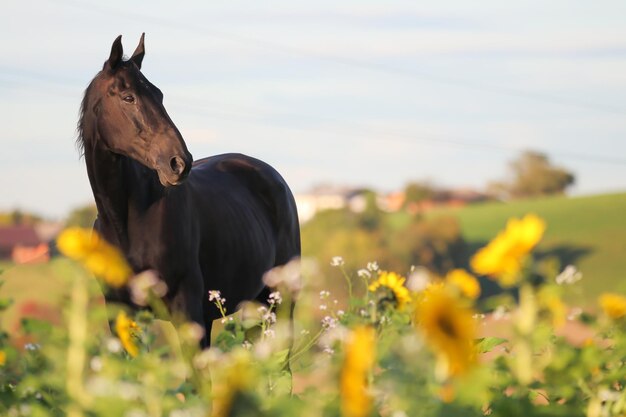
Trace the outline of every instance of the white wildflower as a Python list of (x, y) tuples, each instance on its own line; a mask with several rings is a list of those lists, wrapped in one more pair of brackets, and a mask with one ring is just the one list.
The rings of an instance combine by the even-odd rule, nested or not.
[(366, 269), (359, 269), (357, 272), (357, 274), (360, 278), (367, 279), (371, 278), (371, 272)]
[(598, 395), (599, 399), (604, 402), (615, 402), (619, 400), (621, 396), (619, 392), (605, 388), (603, 388), (599, 390)]
[(342, 316), (346, 313), (342, 310), (338, 310), (337, 312), (337, 316), (341, 317)]
[(323, 311), (327, 310), (327, 306), (326, 304), (322, 304), (319, 306), (319, 310)]
[(325, 290), (323, 290), (319, 292), (320, 299), (325, 299), (329, 297), (330, 296), (330, 292)]
[(90, 368), (95, 372), (100, 372), (102, 369), (103, 367), (103, 363), (102, 359), (98, 356), (96, 356), (92, 358), (90, 362)]
[(212, 364), (216, 364), (224, 360), (223, 359), (224, 353), (220, 349), (216, 348), (209, 348), (211, 349), (206, 349), (200, 352), (193, 357), (192, 362), (195, 369), (201, 370), (210, 368)]
[(375, 272), (379, 270), (379, 266), (377, 262), (375, 261), (373, 262), (368, 262), (366, 267), (368, 271)]
[(109, 352), (114, 353), (118, 353), (121, 351), (122, 347), (121, 342), (116, 338), (108, 338), (106, 342), (106, 347)]
[(270, 325), (276, 323), (276, 319), (277, 317), (275, 313), (273, 312), (267, 311), (267, 312), (263, 314), (262, 319), (265, 322), (269, 323)]
[(152, 269), (141, 273), (132, 278), (129, 283), (130, 294), (133, 302), (134, 303), (141, 306), (146, 306), (148, 302), (148, 298), (150, 294), (160, 298), (166, 295), (168, 289), (166, 284), (158, 278), (158, 276)]
[(282, 297), (279, 291), (274, 291), (276, 292), (273, 292), (269, 295), (268, 302), (271, 305), (280, 305), (282, 302)]
[(256, 357), (262, 360), (269, 358), (273, 351), (272, 346), (268, 341), (261, 340), (253, 345), (253, 352), (255, 356)]
[(325, 316), (322, 320), (321, 322), (323, 329), (327, 329), (326, 330), (335, 328), (337, 325), (337, 319), (334, 318), (330, 316)]
[(579, 318), (583, 311), (581, 308), (577, 307), (573, 308), (572, 308), (567, 317), (567, 320), (572, 321), (573, 321)]
[(336, 352), (331, 347), (327, 346), (326, 345), (323, 349), (323, 352), (329, 355), (332, 355)]
[(226, 299), (221, 297), (221, 292), (218, 290), (212, 290), (208, 291), (209, 301), (216, 303), (220, 303), (220, 304), (224, 305), (226, 301)]
[(181, 325), (179, 332), (179, 337), (186, 341), (196, 343), (200, 341), (205, 335), (205, 330), (202, 326), (197, 323), (193, 322), (188, 322)]
[(509, 313), (507, 311), (506, 307), (500, 305), (493, 311), (492, 315), (493, 319), (497, 321), (501, 320), (506, 319), (509, 317)]
[(334, 327), (330, 328), (322, 334), (318, 342), (318, 346), (323, 349), (328, 346), (334, 346), (336, 342), (343, 342), (350, 333), (350, 331), (346, 327), (339, 325), (334, 324)]
[(565, 284), (570, 285), (576, 283), (582, 279), (582, 274), (576, 267), (572, 265), (568, 265), (555, 279), (558, 285), (563, 285)]
[(301, 270), (301, 262), (299, 258), (295, 258), (284, 265), (273, 268), (263, 276), (263, 280), (266, 285), (271, 288), (276, 288), (280, 285), (284, 285), (287, 289), (287, 290), (293, 294), (298, 294), (302, 287)]
[(413, 269), (413, 270), (409, 275), (406, 283), (406, 287), (413, 292), (420, 292), (424, 290), (430, 285), (431, 279), (429, 271), (425, 268), (421, 267), (418, 267)]
[(340, 256), (334, 256), (331, 260), (330, 265), (333, 266), (341, 266), (345, 263), (342, 257)]
[(271, 329), (267, 329), (263, 332), (264, 336), (271, 338), (275, 338), (275, 330), (270, 328)]

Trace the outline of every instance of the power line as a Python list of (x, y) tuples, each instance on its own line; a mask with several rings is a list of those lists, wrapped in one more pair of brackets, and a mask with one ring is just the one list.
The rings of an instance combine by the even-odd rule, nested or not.
[(117, 16), (149, 21), (181, 30), (194, 31), (207, 36), (261, 49), (325, 61), (349, 67), (358, 68), (381, 73), (385, 73), (420, 79), (439, 84), (542, 102), (555, 105), (563, 105), (601, 112), (625, 115), (626, 109), (616, 106), (568, 98), (537, 92), (522, 90), (507, 86), (489, 84), (482, 81), (457, 79), (417, 70), (401, 68), (379, 63), (364, 61), (310, 51), (274, 42), (211, 29), (189, 23), (182, 25), (167, 19), (130, 12), (113, 9), (92, 4), (87, 4), (74, 0), (63, 0), (67, 4), (91, 12), (95, 10)]
[[(385, 141), (390, 139), (407, 143), (421, 142), (433, 146), (439, 146), (454, 147), (460, 149), (482, 150), (511, 153), (524, 151), (526, 148), (517, 147), (485, 142), (468, 141), (439, 135), (427, 135), (378, 127), (356, 122), (325, 116), (306, 114), (275, 112), (268, 114), (267, 109), (253, 106), (239, 106), (226, 103), (235, 110), (224, 109), (224, 103), (216, 101), (212, 103), (183, 95), (174, 94), (168, 97), (175, 97), (174, 107), (180, 107), (185, 108), (205, 117), (225, 119), (229, 119), (238, 122), (244, 121), (248, 123), (274, 128), (279, 128), (309, 133), (314, 132), (339, 136), (362, 137)], [(612, 156), (577, 153), (571, 151), (554, 150), (545, 152), (549, 155), (589, 162), (626, 166), (626, 159)], [(311, 127), (289, 126), (284, 123), (280, 124), (267, 120), (268, 116), (272, 116), (313, 119), (319, 122), (347, 125), (342, 131), (320, 127)], [(31, 71), (20, 75), (22, 79), (32, 79), (46, 86), (68, 86), (65, 79), (54, 82), (52, 77)], [(14, 75), (0, 67), (0, 77)], [(69, 93), (60, 93), (67, 98)], [(245, 110), (240, 112), (237, 107)], [(55, 95), (60, 94), (54, 90)]]
[[(385, 141), (391, 139), (407, 143), (423, 142), (430, 145), (452, 147), (465, 149), (494, 151), (510, 153), (515, 152), (519, 153), (529, 149), (525, 148), (484, 142), (469, 142), (454, 138), (436, 135), (426, 135), (389, 129), (384, 129), (360, 123), (349, 122), (350, 126), (343, 131), (321, 127), (309, 127), (289, 126), (284, 124), (277, 126), (286, 129), (310, 133), (315, 132), (340, 136), (365, 137), (375, 135), (374, 140)], [(213, 118), (228, 119), (239, 122), (244, 119), (249, 123), (275, 128), (277, 127), (275, 123), (263, 120), (259, 115), (225, 110), (221, 108), (213, 110), (213, 113), (207, 114), (205, 106), (191, 103), (179, 103), (174, 106), (195, 110), (199, 114)], [(602, 155), (587, 154), (558, 150), (544, 151), (551, 156), (590, 162), (626, 166), (626, 158), (622, 158)], [(322, 116), (314, 116), (318, 121), (346, 124), (345, 120), (341, 120)], [(301, 117), (301, 114), (287, 113), (282, 113), (281, 116)]]

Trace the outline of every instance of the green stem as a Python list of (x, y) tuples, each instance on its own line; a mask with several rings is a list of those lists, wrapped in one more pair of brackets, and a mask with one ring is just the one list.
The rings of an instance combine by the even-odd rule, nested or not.
[(80, 417), (84, 416), (83, 410), (89, 400), (84, 390), (83, 383), (83, 376), (86, 359), (86, 353), (85, 346), (87, 335), (87, 330), (88, 292), (85, 277), (81, 274), (76, 274), (71, 294), (71, 304), (68, 323), (69, 346), (67, 352), (67, 376), (66, 387), (68, 395), (71, 401), (68, 411), (68, 417)]
[(352, 285), (352, 281), (350, 277), (345, 270), (344, 266), (342, 265), (340, 265), (340, 269), (347, 283), (348, 289), (348, 298), (351, 302), (353, 297)]
[(321, 329), (317, 334), (312, 337), (306, 345), (297, 351), (296, 352), (294, 348), (294, 353), (291, 354), (290, 359), (292, 361), (293, 361), (306, 352), (316, 343), (324, 332), (324, 329)]

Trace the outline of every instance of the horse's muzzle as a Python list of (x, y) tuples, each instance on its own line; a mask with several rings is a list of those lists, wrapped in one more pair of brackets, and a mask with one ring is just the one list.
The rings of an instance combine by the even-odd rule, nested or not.
[(179, 185), (185, 180), (189, 173), (191, 168), (193, 159), (191, 155), (188, 153), (182, 157), (177, 155), (169, 158), (169, 162), (161, 164), (156, 170), (161, 184), (166, 187)]

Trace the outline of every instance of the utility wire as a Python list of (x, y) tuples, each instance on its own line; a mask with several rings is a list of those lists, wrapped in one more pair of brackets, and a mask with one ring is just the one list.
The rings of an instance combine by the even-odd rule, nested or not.
[[(383, 141), (393, 140), (408, 143), (420, 142), (427, 145), (452, 147), (463, 149), (481, 150), (511, 153), (524, 151), (524, 148), (486, 142), (469, 141), (438, 135), (427, 135), (410, 132), (379, 127), (357, 122), (325, 116), (287, 112), (268, 112), (266, 108), (234, 105), (227, 103), (232, 109), (224, 108), (224, 103), (216, 101), (212, 103), (183, 95), (175, 94), (167, 97), (175, 99), (171, 107), (186, 109), (204, 117), (241, 122), (273, 128), (279, 128), (308, 133), (315, 132), (339, 136), (360, 137), (367, 137), (372, 140)], [(558, 150), (545, 151), (552, 156), (591, 162), (626, 166), (626, 158)], [(346, 126), (342, 129), (319, 127), (305, 127), (289, 125), (283, 122), (275, 122), (276, 117), (306, 119), (318, 122)], [(54, 83), (54, 78), (33, 72), (29, 72), (20, 76), (22, 80), (31, 79), (49, 87), (54, 86), (68, 87), (64, 79)], [(0, 68), (0, 79), (4, 76), (11, 78), (14, 74)], [(56, 88), (51, 94), (60, 95)], [(69, 93), (59, 93), (67, 98)]]
[(160, 25), (182, 30), (195, 32), (206, 36), (238, 43), (250, 47), (334, 63), (339, 65), (412, 78), (422, 79), (430, 82), (473, 90), (542, 102), (557, 105), (574, 107), (601, 112), (625, 115), (626, 109), (616, 106), (574, 99), (498, 85), (494, 85), (474, 80), (457, 79), (419, 70), (401, 68), (374, 62), (370, 62), (310, 51), (274, 42), (211, 29), (188, 22), (184, 25), (167, 19), (114, 9), (90, 3), (86, 3), (75, 0), (62, 0), (69, 5), (90, 12), (106, 13), (110, 15), (138, 20), (151, 21)]

